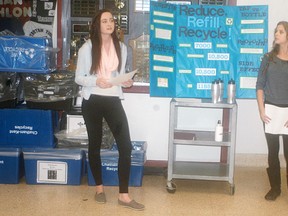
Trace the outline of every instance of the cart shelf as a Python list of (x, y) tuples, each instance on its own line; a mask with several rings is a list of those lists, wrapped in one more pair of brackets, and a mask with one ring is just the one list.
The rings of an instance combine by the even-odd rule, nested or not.
[[(218, 181), (225, 181), (229, 182), (231, 189), (231, 194), (233, 195), (235, 190), (234, 181), (234, 166), (235, 150), (236, 134), (237, 112), (237, 104), (217, 103), (216, 104), (207, 99), (172, 99), (170, 105), (169, 133), (168, 158), (167, 189), (168, 192), (173, 193), (176, 191), (176, 185), (173, 181), (177, 179), (213, 180)], [(223, 137), (223, 141), (219, 142), (215, 142), (215, 132), (210, 130), (180, 129), (178, 125), (178, 113), (182, 110), (178, 107), (191, 108), (200, 108), (198, 109), (193, 109), (195, 113), (199, 111), (200, 116), (202, 108), (211, 110), (211, 111), (216, 109), (222, 111), (222, 120), (224, 128)], [(192, 161), (176, 161), (176, 148), (181, 145), (190, 146), (218, 147), (221, 148), (221, 158), (219, 162), (205, 162), (190, 160)], [(198, 123), (197, 122), (193, 122), (194, 125)], [(204, 120), (207, 116), (203, 116)]]

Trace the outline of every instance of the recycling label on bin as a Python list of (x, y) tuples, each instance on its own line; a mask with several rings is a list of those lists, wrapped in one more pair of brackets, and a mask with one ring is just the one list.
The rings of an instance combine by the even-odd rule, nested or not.
[(68, 166), (66, 162), (62, 162), (54, 161), (53, 162), (49, 161), (37, 161), (37, 183), (48, 183), (63, 184), (67, 184), (68, 177), (67, 172), (68, 174)]

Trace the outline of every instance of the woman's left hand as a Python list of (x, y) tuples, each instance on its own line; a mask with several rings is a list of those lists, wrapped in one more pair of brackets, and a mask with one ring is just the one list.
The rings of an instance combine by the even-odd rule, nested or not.
[(286, 124), (285, 122), (284, 127), (286, 127), (287, 129), (288, 125), (288, 121), (286, 121)]
[(122, 86), (126, 88), (128, 88), (132, 86), (134, 82), (132, 79), (130, 79), (127, 81), (122, 83)]

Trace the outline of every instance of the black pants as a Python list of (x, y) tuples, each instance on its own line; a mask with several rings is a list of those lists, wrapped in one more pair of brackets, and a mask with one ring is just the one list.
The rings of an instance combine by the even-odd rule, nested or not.
[(88, 156), (90, 168), (97, 186), (103, 184), (102, 180), (102, 176), (101, 157), (100, 153), (102, 140), (102, 126), (103, 118), (105, 119), (116, 141), (119, 153), (118, 167), (119, 189), (119, 193), (128, 193), (128, 188), (131, 164), (131, 153), (132, 149), (130, 136), (128, 123), (127, 118), (120, 99), (117, 97), (109, 97), (105, 96), (91, 95), (88, 101), (83, 98), (82, 107), (82, 112), (85, 122), (87, 129), (89, 143), (88, 148)]
[[(270, 169), (275, 171), (280, 172), (280, 162), (279, 157), (280, 141), (279, 139), (280, 135), (277, 135), (265, 133), (266, 141), (267, 139), (268, 153), (268, 164)], [(288, 135), (282, 135), (283, 139), (283, 146), (284, 156), (286, 160), (286, 170), (288, 174), (288, 168), (287, 164), (288, 156)]]

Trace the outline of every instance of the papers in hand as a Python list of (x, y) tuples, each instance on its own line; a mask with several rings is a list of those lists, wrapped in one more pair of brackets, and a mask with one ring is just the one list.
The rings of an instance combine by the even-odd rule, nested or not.
[(110, 83), (114, 85), (121, 85), (122, 83), (127, 81), (133, 78), (133, 76), (137, 73), (137, 69), (131, 72), (127, 73), (114, 77), (110, 79)]
[(266, 115), (270, 117), (271, 119), (269, 123), (267, 124), (265, 124), (265, 131), (266, 133), (275, 134), (288, 134), (288, 128), (284, 126), (285, 123), (288, 119), (288, 108), (284, 108), (275, 106), (269, 104), (265, 104), (265, 111)]

